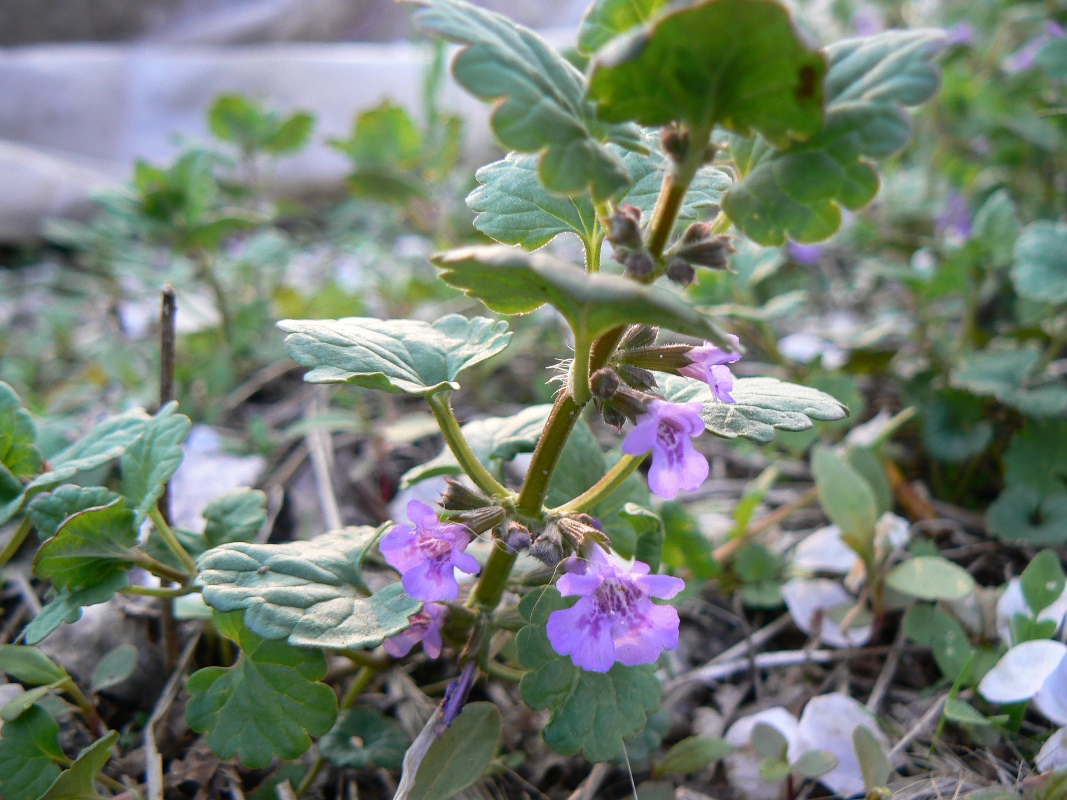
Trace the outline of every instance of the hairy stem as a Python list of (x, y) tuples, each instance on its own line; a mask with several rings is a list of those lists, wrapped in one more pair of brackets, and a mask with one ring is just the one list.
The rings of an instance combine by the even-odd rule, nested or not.
[(517, 557), (517, 553), (508, 550), (503, 543), (498, 540), (494, 540), (494, 545), (481, 576), (470, 596), (467, 606), (489, 610), (495, 609), (501, 599), (506, 588), (509, 575)]
[(176, 537), (171, 527), (163, 517), (158, 508), (153, 508), (149, 515), (156, 529), (164, 540), (168, 547), (178, 559), (189, 574), (195, 575), (197, 571), (197, 566), (195, 561), (180, 543)]
[(580, 407), (585, 405), (590, 399), (590, 359), (592, 343), (586, 335), (580, 336), (576, 335), (574, 349), (574, 357), (571, 370), (569, 391), (576, 405)]
[(545, 428), (537, 444), (525, 479), (519, 495), (517, 506), (521, 513), (532, 517), (540, 515), (551, 477), (557, 465), (564, 445), (580, 416), (581, 408), (569, 394), (563, 392), (557, 399), (546, 422)]
[(585, 492), (566, 503), (552, 510), (553, 513), (582, 512), (592, 508), (616, 491), (643, 462), (647, 454), (643, 454), (639, 456), (625, 455), (596, 483)]
[(179, 570), (173, 568), (155, 559), (143, 551), (133, 551), (132, 560), (134, 564), (160, 577), (182, 584), (186, 583), (191, 576)]
[(505, 499), (510, 494), (506, 488), (495, 479), (478, 459), (463, 435), (450, 403), (450, 392), (446, 390), (428, 396), (427, 401), (439, 425), (446, 443), (464, 471), (478, 487), (491, 496)]

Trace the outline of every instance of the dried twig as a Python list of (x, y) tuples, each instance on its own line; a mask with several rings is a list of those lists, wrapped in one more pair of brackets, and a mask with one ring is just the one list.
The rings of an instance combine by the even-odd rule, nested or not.
[[(334, 456), (330, 434), (321, 428), (315, 427), (307, 433), (306, 439), (319, 494), (324, 519), (328, 530), (337, 530), (343, 528), (343, 523), (332, 481), (332, 476), (334, 469)], [(317, 416), (326, 410), (326, 399), (321, 387), (315, 387), (321, 390), (313, 393), (309, 410), (312, 416)]]
[(866, 708), (871, 714), (876, 714), (895, 675), (900, 661), (906, 636), (903, 624), (899, 629), (892, 645), (893, 649), (888, 656), (869, 697)]

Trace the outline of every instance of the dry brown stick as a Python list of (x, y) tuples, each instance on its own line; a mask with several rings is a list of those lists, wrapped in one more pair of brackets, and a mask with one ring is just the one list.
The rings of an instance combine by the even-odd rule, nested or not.
[(937, 518), (938, 514), (928, 501), (912, 488), (899, 468), (893, 461), (887, 459), (883, 462), (886, 474), (895, 497), (908, 515), (914, 520), (931, 520)]
[(873, 714), (877, 714), (879, 708), (897, 671), (903, 650), (902, 650), (906, 636), (904, 627), (902, 624), (898, 631), (892, 646), (893, 648), (886, 660), (872, 690), (865, 708)]
[[(333, 484), (334, 456), (330, 434), (320, 427), (316, 426), (307, 433), (306, 439), (319, 494), (320, 502), (327, 530), (338, 530), (344, 527)], [(311, 411), (314, 417), (326, 411), (326, 399), (323, 387), (316, 387), (317, 391), (312, 396)]]
[(747, 527), (743, 534), (729, 540), (714, 550), (713, 555), (716, 561), (721, 563), (730, 559), (753, 537), (773, 526), (782, 522), (796, 511), (809, 505), (815, 501), (818, 496), (816, 487), (812, 487), (794, 500), (781, 506), (757, 520)]
[(606, 762), (600, 762), (595, 764), (589, 774), (569, 797), (567, 800), (594, 800), (600, 787), (610, 772), (612, 766)]
[(913, 740), (935, 719), (939, 717), (944, 704), (948, 697), (947, 691), (944, 695), (937, 699), (905, 736), (901, 738), (893, 748), (889, 752), (888, 756), (891, 760), (896, 754), (900, 752)]
[[(161, 407), (172, 401), (175, 395), (176, 343), (176, 290), (168, 280), (162, 288), (160, 314), (160, 361), (159, 402)], [(161, 632), (164, 648), (165, 663), (168, 670), (173, 670), (178, 660), (180, 645), (174, 613), (174, 598), (159, 598)], [(169, 486), (164, 484), (164, 491), (158, 502), (158, 506), (161, 516), (168, 525), (172, 523)], [(162, 580), (161, 585), (165, 587), (173, 585), (170, 581)]]

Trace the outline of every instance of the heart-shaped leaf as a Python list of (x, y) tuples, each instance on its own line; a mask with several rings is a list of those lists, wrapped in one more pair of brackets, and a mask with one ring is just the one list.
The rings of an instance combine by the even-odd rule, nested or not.
[(380, 531), (366, 526), (331, 532), (310, 541), (275, 544), (230, 543), (211, 550), (200, 557), (198, 581), (202, 584), (205, 603), (222, 612), (244, 610), (247, 628), (266, 639), (286, 639), (295, 646), (361, 649), (379, 645), (384, 639), (407, 629), (409, 618), (421, 609), (422, 604), (406, 595), (397, 583), (369, 596), (359, 567), (366, 552), (377, 540)]
[(662, 689), (651, 665), (628, 667), (616, 663), (607, 673), (592, 673), (574, 666), (569, 657), (559, 655), (551, 646), (546, 631), (547, 620), (552, 611), (570, 606), (570, 600), (562, 598), (554, 587), (547, 587), (530, 592), (520, 604), (520, 612), (528, 623), (517, 635), (519, 660), (532, 671), (523, 676), (520, 689), (524, 701), (533, 709), (550, 709), (551, 715), (543, 733), (546, 743), (565, 756), (582, 752), (589, 761), (607, 761), (620, 751), (624, 742), (638, 733), (645, 725), (648, 715), (658, 709)]
[(290, 334), (285, 342), (290, 355), (301, 364), (312, 369), (304, 378), (311, 383), (348, 383), (380, 390), (427, 396), (443, 390), (460, 388), (455, 379), (459, 372), (502, 351), (511, 339), (505, 322), (479, 317), (468, 319), (459, 315), (448, 315), (431, 324), (414, 320), (380, 320), (372, 318), (348, 318), (337, 320), (282, 320), (277, 327)]
[(489, 309), (506, 314), (526, 313), (549, 302), (566, 318), (576, 336), (586, 341), (622, 324), (642, 324), (657, 325), (681, 333), (710, 340), (728, 349), (732, 347), (723, 332), (679, 294), (660, 287), (642, 285), (619, 276), (601, 273), (588, 274), (571, 264), (544, 253), (530, 253), (499, 246), (475, 246), (450, 251), (432, 258), (447, 283), (482, 301)]
[(981, 396), (989, 396), (1032, 417), (1052, 417), (1067, 414), (1067, 383), (1060, 381), (1053, 382), (1035, 373), (1039, 371), (1041, 352), (1036, 346), (1001, 340), (995, 341), (985, 349), (962, 357), (950, 374), (950, 382), (953, 386)]
[(375, 709), (359, 707), (347, 710), (340, 715), (335, 725), (319, 742), (319, 748), (325, 758), (337, 766), (359, 769), (374, 767), (389, 769), (397, 769), (401, 767), (406, 750), (411, 744), (411, 740), (404, 732), (396, 721), (385, 716)]
[(127, 448), (121, 459), (122, 480), (121, 491), (129, 500), (134, 511), (138, 527), (156, 505), (164, 491), (167, 483), (180, 466), (183, 456), (182, 446), (191, 426), (189, 418), (176, 412), (178, 403), (172, 401), (162, 408), (145, 426), (139, 438)]
[(919, 105), (929, 99), (938, 87), (939, 75), (931, 60), (945, 43), (940, 31), (913, 31), (889, 31), (873, 36), (839, 42), (826, 49), (830, 64), (825, 80), (826, 114), (821, 130), (805, 141), (776, 149), (763, 140), (729, 139), (729, 149), (741, 179), (724, 197), (723, 207), (732, 221), (752, 239), (762, 244), (779, 244), (788, 236), (804, 243), (828, 238), (841, 224), (840, 206), (858, 210), (872, 200), (878, 189), (878, 175), (865, 158), (883, 158), (902, 148), (910, 138), (911, 126), (903, 107)]
[(1004, 479), (1008, 486), (1028, 486), (1043, 495), (1067, 492), (1067, 420), (1059, 419), (1028, 420), (1022, 429), (1014, 435), (1003, 455)]
[(38, 705), (34, 705), (15, 719), (4, 722), (0, 744), (0, 795), (7, 800), (38, 800), (60, 774), (59, 764), (65, 762), (65, 756), (59, 742), (59, 726), (49, 713)]
[(1023, 297), (1046, 303), (1058, 304), (1067, 302), (1067, 223), (1061, 222), (1039, 221), (1028, 226), (1016, 242), (1014, 250), (1014, 263), (1011, 270), (1011, 276), (1017, 293)]
[(310, 747), (313, 738), (327, 734), (337, 717), (337, 698), (329, 687), (319, 682), (327, 673), (327, 661), (319, 650), (297, 648), (283, 642), (264, 640), (243, 626), (240, 613), (215, 615), (218, 632), (240, 645), (241, 654), (236, 664), (229, 668), (211, 667), (199, 670), (190, 677), (186, 685), (189, 696), (185, 719), (193, 730), (205, 734), (210, 748), (224, 760), (237, 756), (246, 767), (257, 769), (267, 768), (275, 756), (284, 759), (295, 759)]
[(620, 158), (604, 144), (608, 140), (639, 147), (639, 132), (632, 126), (607, 125), (598, 119), (593, 104), (585, 98), (585, 79), (580, 72), (536, 34), (502, 16), (458, 0), (412, 0), (423, 7), (414, 15), (417, 23), (424, 31), (464, 45), (451, 68), (458, 83), (481, 99), (495, 103), (490, 123), (499, 141), (508, 148), (522, 152), (541, 153), (539, 168), (542, 183), (552, 191), (567, 195), (589, 192), (598, 200), (606, 200), (626, 188), (631, 180)]
[(134, 515), (120, 498), (107, 506), (88, 509), (71, 516), (40, 549), (34, 559), (34, 573), (51, 581), (55, 587), (74, 590), (95, 585), (117, 572), (125, 572), (134, 562), (133, 550), (138, 539)]
[(760, 442), (772, 441), (775, 429), (797, 431), (805, 430), (813, 426), (813, 420), (830, 421), (842, 419), (848, 415), (847, 408), (828, 394), (808, 387), (783, 382), (773, 378), (744, 378), (735, 380), (732, 394), (736, 402), (732, 404), (717, 401), (706, 383), (679, 376), (664, 375), (657, 378), (663, 395), (667, 400), (677, 403), (700, 401), (704, 406), (702, 414), (707, 430), (715, 435), (730, 439), (740, 437)]
[(589, 91), (602, 118), (618, 122), (633, 120), (648, 126), (661, 126), (677, 120), (708, 130), (714, 123), (747, 136), (753, 130), (775, 141), (786, 141), (790, 135), (809, 136), (817, 132), (822, 121), (822, 80), (827, 68), (823, 56), (801, 39), (784, 5), (770, 0), (709, 0), (670, 5), (647, 26), (614, 41), (598, 53), (592, 68)]
[(929, 454), (940, 460), (952, 463), (959, 463), (985, 451), (992, 441), (994, 433), (993, 423), (988, 419), (982, 401), (966, 392), (947, 390), (938, 394), (924, 406), (921, 421), (922, 440)]
[(1056, 546), (1067, 542), (1067, 492), (1044, 494), (1028, 486), (1015, 486), (1005, 489), (989, 507), (986, 514), (986, 524), (991, 531), (1004, 541)]

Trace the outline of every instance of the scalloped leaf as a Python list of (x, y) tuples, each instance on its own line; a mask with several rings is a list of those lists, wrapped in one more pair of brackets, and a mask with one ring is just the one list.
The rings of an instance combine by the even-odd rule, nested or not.
[(658, 11), (668, 4), (669, 0), (597, 0), (586, 10), (578, 35), (578, 51), (584, 54), (591, 55), (617, 36), (650, 21)]
[(923, 104), (937, 91), (940, 74), (931, 61), (945, 44), (941, 31), (888, 31), (874, 36), (840, 41), (825, 50), (830, 64), (825, 80), (826, 116), (821, 129), (805, 141), (778, 149), (762, 140), (730, 139), (730, 151), (741, 178), (725, 195), (722, 206), (735, 225), (758, 244), (781, 244), (787, 236), (800, 242), (814, 242), (830, 237), (841, 224), (840, 206), (855, 210), (868, 204), (879, 190), (877, 171), (864, 159), (885, 157), (902, 148), (910, 138), (911, 123), (903, 107)]
[(81, 511), (68, 518), (58, 529), (55, 535), (41, 546), (34, 559), (34, 574), (48, 579), (59, 589), (77, 590), (100, 584), (116, 572), (123, 573), (133, 565), (138, 536), (134, 513), (126, 507), (123, 498), (117, 498), (108, 505)]
[(774, 430), (799, 431), (809, 429), (815, 421), (834, 421), (848, 416), (848, 409), (828, 394), (811, 388), (780, 381), (774, 378), (741, 378), (735, 380), (732, 394), (737, 402), (730, 404), (718, 401), (705, 383), (685, 377), (665, 375), (657, 378), (664, 397), (670, 401), (680, 403), (696, 400), (704, 403), (702, 414), (707, 431), (724, 438), (742, 437), (760, 442), (768, 442), (774, 438)]
[(1005, 489), (989, 507), (986, 514), (986, 526), (1002, 540), (1012, 542), (1024, 542), (1034, 545), (1049, 545), (1056, 546), (1067, 543), (1067, 492), (1044, 494), (1028, 486), (1015, 486)]
[(1067, 302), (1067, 223), (1062, 222), (1040, 221), (1027, 226), (1015, 244), (1013, 255), (1014, 263), (1011, 269), (1011, 277), (1017, 293), (1024, 298), (1047, 303), (1058, 304)]
[[(502, 159), (479, 169), (475, 176), (481, 185), (466, 198), (467, 206), (477, 214), (474, 227), (496, 241), (530, 250), (541, 247), (561, 233), (573, 232), (590, 248), (596, 246), (596, 217), (593, 204), (587, 196), (569, 197), (552, 194), (543, 187), (538, 178), (536, 156), (512, 152)], [(645, 142), (650, 151), (647, 155), (615, 148), (632, 176), (633, 184), (619, 201), (638, 207), (646, 221), (650, 218), (660, 191), (667, 162), (656, 137), (648, 136)], [(698, 172), (690, 186), (678, 215), (678, 221), (683, 224), (696, 218), (700, 210), (717, 206), (732, 180), (726, 173), (711, 167), (704, 167)]]
[(77, 513), (90, 509), (109, 505), (121, 499), (119, 495), (103, 487), (83, 487), (75, 485), (64, 485), (53, 491), (37, 495), (27, 507), (27, 514), (33, 522), (39, 536), (43, 540), (51, 539), (67, 519)]
[(346, 318), (338, 320), (283, 320), (276, 325), (288, 334), (284, 343), (292, 358), (302, 365), (313, 369), (304, 376), (308, 383), (348, 383), (389, 392), (427, 396), (444, 390), (460, 388), (455, 379), (459, 372), (500, 352), (507, 346), (511, 336), (506, 322), (477, 317), (469, 319), (452, 313), (431, 324), (414, 320), (381, 320), (373, 318)]
[(36, 427), (29, 413), (21, 407), (20, 398), (8, 384), (0, 381), (0, 524), (9, 519), (19, 510), (25, 494), (23, 480), (34, 476), (41, 470), (43, 462), (42, 454), (36, 444)]
[(38, 705), (33, 705), (15, 719), (4, 722), (0, 744), (0, 795), (8, 800), (37, 800), (54, 782), (60, 773), (59, 764), (66, 758), (59, 742), (59, 726), (49, 713)]
[(285, 639), (294, 646), (359, 649), (373, 647), (408, 627), (410, 619), (423, 605), (404, 593), (400, 584), (393, 584), (370, 596), (360, 570), (363, 557), (380, 536), (380, 530), (368, 527), (355, 527), (327, 533), (312, 540), (279, 544), (230, 543), (210, 550), (200, 557), (198, 581), (202, 584), (205, 603), (221, 612), (244, 611), (246, 627), (267, 639)]
[(1067, 414), (1067, 382), (1061, 381), (1050, 382), (1034, 374), (1038, 369), (1042, 351), (1034, 344), (1020, 344), (1013, 341), (996, 340), (983, 351), (974, 352), (960, 358), (950, 376), (950, 384), (954, 387), (966, 390), (980, 396), (989, 396), (1031, 417), (1049, 417)]
[(822, 120), (822, 80), (827, 68), (823, 56), (800, 37), (785, 6), (771, 0), (708, 0), (704, 2), (672, 4), (641, 29), (615, 40), (598, 53), (591, 70), (589, 93), (598, 103), (598, 112), (603, 119), (619, 122), (633, 120), (647, 126), (662, 126), (676, 120), (700, 127), (716, 124), (746, 136), (754, 130), (773, 140), (786, 141), (790, 135), (809, 136), (819, 131)]
[(30, 645), (37, 644), (64, 623), (73, 623), (81, 618), (83, 607), (99, 604), (106, 602), (117, 592), (129, 585), (127, 571), (115, 571), (108, 575), (97, 583), (74, 590), (67, 588), (49, 590), (52, 596), (49, 602), (33, 620), (23, 630), (24, 641)]
[(177, 402), (166, 404), (154, 417), (147, 421), (140, 437), (127, 448), (121, 459), (122, 480), (121, 492), (129, 499), (136, 518), (136, 525), (140, 525), (162, 496), (167, 483), (180, 466), (184, 455), (182, 445), (191, 427), (191, 420), (187, 417), (177, 413)]
[(518, 632), (516, 642), (520, 661), (531, 670), (522, 677), (520, 688), (523, 699), (532, 709), (550, 709), (550, 719), (543, 732), (544, 739), (554, 749), (567, 756), (582, 751), (587, 759), (594, 762), (610, 760), (621, 750), (624, 743), (643, 729), (649, 716), (660, 704), (661, 687), (653, 665), (628, 667), (616, 663), (607, 673), (589, 672), (574, 666), (569, 657), (561, 656), (553, 650), (546, 633), (547, 620), (552, 611), (572, 605), (573, 598), (565, 600), (554, 587), (545, 587), (529, 593), (520, 604), (519, 610), (528, 624)]
[(216, 754), (225, 760), (236, 756), (247, 767), (257, 769), (267, 768), (275, 757), (287, 760), (297, 758), (311, 746), (312, 738), (324, 735), (333, 727), (337, 714), (337, 700), (331, 688), (319, 682), (327, 675), (327, 662), (320, 650), (295, 648), (283, 642), (265, 640), (241, 625), (240, 613), (214, 615), (219, 632), (239, 645), (241, 654), (236, 664), (229, 668), (209, 667), (195, 672), (185, 685), (189, 695), (185, 716), (193, 731), (206, 734), (207, 743)]
[(501, 246), (477, 246), (448, 251), (430, 259), (440, 269), (445, 282), (480, 300), (492, 310), (506, 314), (526, 313), (550, 302), (564, 317), (578, 337), (587, 340), (622, 324), (650, 324), (708, 340), (728, 349), (732, 348), (724, 333), (682, 296), (662, 287), (642, 285), (622, 277), (603, 273), (589, 274), (569, 263), (544, 253), (529, 253)]
[(410, 0), (423, 7), (415, 13), (415, 21), (424, 31), (464, 45), (451, 66), (456, 81), (476, 96), (495, 105), (489, 123), (500, 142), (509, 149), (540, 154), (539, 169), (540, 179), (549, 190), (567, 195), (590, 192), (597, 201), (611, 198), (628, 186), (631, 180), (621, 159), (605, 145), (608, 139), (629, 147), (640, 147), (640, 133), (634, 126), (608, 125), (598, 119), (594, 105), (585, 98), (585, 77), (535, 33), (502, 16), (459, 0)]

